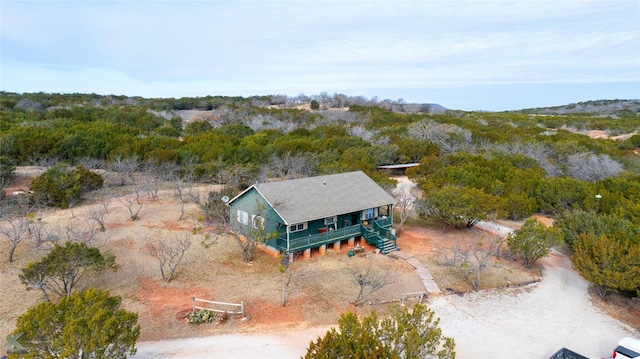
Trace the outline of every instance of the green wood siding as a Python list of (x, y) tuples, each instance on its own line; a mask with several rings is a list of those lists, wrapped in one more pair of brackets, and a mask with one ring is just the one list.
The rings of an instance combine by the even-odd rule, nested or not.
[[(307, 222), (305, 230), (287, 233), (290, 224), (285, 225), (277, 213), (273, 210), (256, 190), (250, 190), (231, 204), (232, 217), (231, 224), (234, 230), (241, 234), (252, 233), (251, 215), (261, 214), (265, 221), (265, 228), (268, 234), (277, 229), (278, 237), (267, 240), (265, 244), (284, 252), (291, 251), (298, 251), (358, 236), (365, 235), (366, 229), (362, 226), (364, 211), (336, 215), (335, 226), (329, 226), (325, 224), (325, 218)], [(392, 224), (392, 217), (378, 220), (377, 232), (389, 236), (389, 229)], [(247, 226), (238, 222), (236, 213), (238, 209), (247, 212), (248, 220)], [(369, 227), (371, 227), (373, 221), (369, 221)], [(380, 225), (386, 229), (381, 231)], [(380, 209), (376, 208), (377, 215)]]
[[(254, 232), (253, 219), (257, 216), (264, 218), (265, 233), (270, 233), (278, 230), (279, 235), (284, 235), (286, 228), (283, 224), (283, 221), (277, 213), (255, 189), (251, 189), (242, 196), (233, 201), (230, 206), (230, 223), (232, 228), (235, 232), (246, 236), (250, 236)], [(238, 221), (237, 216), (238, 210), (244, 211), (247, 215), (247, 223), (245, 224)]]

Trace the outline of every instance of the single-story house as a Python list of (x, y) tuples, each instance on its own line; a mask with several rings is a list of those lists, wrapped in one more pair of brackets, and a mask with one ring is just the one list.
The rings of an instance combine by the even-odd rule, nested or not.
[(397, 249), (395, 231), (392, 227), (395, 199), (362, 171), (254, 184), (229, 201), (231, 227), (237, 233), (244, 236), (261, 235), (265, 238), (264, 244), (280, 252), (289, 254), (302, 251), (308, 253), (311, 248), (321, 247), (321, 251), (329, 244), (339, 247), (341, 241), (348, 240), (352, 246), (356, 238), (376, 246), (384, 254)]

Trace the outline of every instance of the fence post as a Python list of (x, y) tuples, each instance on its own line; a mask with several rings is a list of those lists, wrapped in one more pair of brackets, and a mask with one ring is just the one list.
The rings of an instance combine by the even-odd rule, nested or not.
[(241, 306), (242, 318), (245, 318), (245, 312), (244, 301), (241, 301)]
[(195, 296), (191, 297), (193, 298), (192, 301), (192, 308), (193, 312), (195, 312), (196, 302), (196, 298)]

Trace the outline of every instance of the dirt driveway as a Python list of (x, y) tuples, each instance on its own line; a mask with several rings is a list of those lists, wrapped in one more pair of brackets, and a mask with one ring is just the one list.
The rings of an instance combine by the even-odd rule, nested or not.
[[(428, 304), (440, 318), (440, 325), (445, 335), (455, 337), (457, 358), (463, 359), (486, 358), (546, 358), (561, 347), (568, 347), (590, 358), (607, 358), (621, 336), (640, 336), (638, 329), (627, 326), (605, 314), (592, 305), (587, 292), (588, 284), (571, 267), (570, 261), (565, 255), (555, 252), (541, 261), (545, 267), (545, 275), (542, 282), (526, 287), (468, 293), (463, 296), (451, 295), (432, 298)], [(308, 343), (326, 332), (327, 327), (317, 327), (258, 334), (221, 335), (209, 337), (138, 343), (138, 353), (134, 358), (297, 358), (305, 354)]]
[(541, 261), (545, 268), (545, 275), (542, 282), (529, 287), (471, 293), (462, 297), (454, 295), (438, 298), (431, 302), (430, 306), (441, 319), (441, 325), (444, 333), (455, 338), (458, 358), (547, 358), (560, 347), (567, 347), (590, 358), (607, 358), (615, 347), (619, 338), (623, 336), (640, 336), (639, 328), (631, 328), (603, 313), (592, 304), (587, 292), (588, 283), (573, 270), (569, 259), (560, 253), (555, 252)]

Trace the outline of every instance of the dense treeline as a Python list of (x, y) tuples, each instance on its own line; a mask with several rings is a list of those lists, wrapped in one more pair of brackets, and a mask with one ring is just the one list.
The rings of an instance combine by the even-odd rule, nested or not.
[[(601, 129), (611, 135), (640, 132), (640, 107), (636, 101), (602, 103), (611, 112), (554, 115), (550, 110), (501, 113), (446, 111), (431, 105), (406, 104), (403, 100), (381, 100), (324, 93), (313, 96), (258, 96), (249, 98), (213, 96), (198, 98), (162, 99), (86, 94), (19, 94), (3, 92), (0, 97), (0, 183), (5, 184), (15, 165), (38, 164), (50, 167), (59, 162), (71, 166), (82, 165), (88, 169), (114, 169), (126, 159), (139, 171), (148, 164), (178, 168), (200, 180), (226, 184), (241, 188), (268, 177), (290, 177), (362, 170), (384, 186), (394, 185), (377, 167), (382, 164), (419, 163), (407, 173), (425, 191), (420, 213), (447, 225), (471, 227), (479, 220), (494, 218), (524, 219), (537, 212), (561, 218), (559, 226), (578, 235), (565, 237), (578, 254), (594, 257), (597, 246), (637, 244), (640, 219), (640, 159), (637, 153), (640, 135), (618, 140), (589, 138), (584, 131)], [(610, 231), (586, 231), (583, 227), (573, 228), (567, 218), (583, 212), (621, 224)], [(593, 279), (606, 291), (634, 289), (640, 285)], [(57, 167), (47, 175), (52, 178), (70, 172)], [(602, 265), (589, 266), (582, 261), (584, 271), (597, 271)], [(579, 108), (594, 109), (599, 102), (592, 102)], [(313, 100), (315, 111), (307, 107)], [(79, 198), (75, 191), (71, 198)]]

